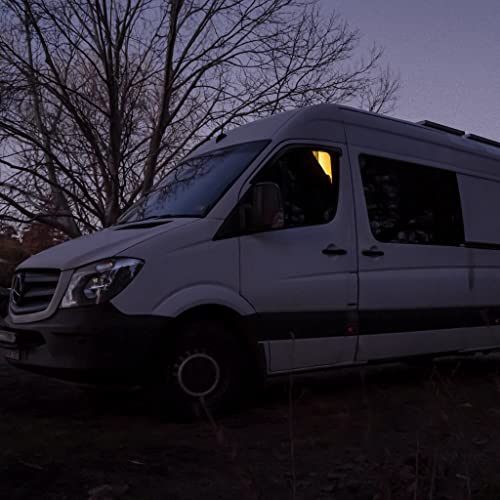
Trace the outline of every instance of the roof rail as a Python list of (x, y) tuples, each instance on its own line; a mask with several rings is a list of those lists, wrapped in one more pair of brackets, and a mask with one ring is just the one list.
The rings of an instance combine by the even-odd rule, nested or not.
[(470, 133), (466, 135), (466, 138), (478, 142), (500, 148), (500, 142), (480, 136), (473, 134)]
[(426, 127), (431, 128), (445, 132), (459, 136), (463, 136), (465, 135), (465, 131), (464, 131), (457, 129), (441, 124), (427, 120), (422, 120), (424, 121), (417, 122), (417, 125), (425, 126)]

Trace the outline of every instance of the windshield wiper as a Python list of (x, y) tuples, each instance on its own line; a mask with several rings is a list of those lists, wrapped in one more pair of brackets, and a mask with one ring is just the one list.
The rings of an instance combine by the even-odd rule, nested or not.
[(142, 219), (140, 219), (134, 222), (140, 222), (150, 220), (155, 220), (168, 218), (172, 218), (177, 217), (172, 214), (163, 214), (161, 215), (149, 216)]
[(144, 219), (140, 219), (143, 220), (153, 220), (157, 219), (174, 218), (190, 218), (199, 217), (198, 215), (188, 214), (158, 214), (160, 215), (149, 216)]
[(116, 225), (133, 224), (137, 224), (148, 221), (155, 220), (167, 219), (178, 218), (187, 218), (198, 217), (191, 214), (161, 214), (159, 215), (153, 215), (143, 218), (135, 220), (118, 222)]

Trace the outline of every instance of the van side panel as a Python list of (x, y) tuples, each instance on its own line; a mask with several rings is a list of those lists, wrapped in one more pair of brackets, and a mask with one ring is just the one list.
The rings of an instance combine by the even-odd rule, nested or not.
[(492, 246), (496, 245), (500, 248), (500, 210), (500, 178), (496, 181), (469, 175), (458, 175), (458, 179), (462, 202), (466, 239), (468, 241)]
[(353, 350), (355, 338), (343, 336), (341, 337), (333, 337), (302, 339), (297, 339), (292, 342), (289, 340), (280, 340), (270, 341), (263, 343), (266, 347), (266, 351), (268, 359), (268, 375), (276, 375), (293, 371), (305, 371), (313, 369), (327, 369), (327, 368), (353, 364)]
[(187, 287), (175, 292), (164, 300), (154, 309), (152, 314), (156, 316), (176, 317), (188, 310), (201, 305), (218, 305), (227, 307), (242, 316), (249, 316), (255, 314), (255, 309), (242, 297), (232, 289), (218, 284), (201, 284)]
[[(356, 330), (357, 316), (357, 259), (350, 168), (345, 144), (331, 141), (288, 140), (282, 147), (290, 148), (295, 145), (308, 146), (335, 151), (340, 157), (338, 206), (334, 219), (322, 224), (307, 224), (240, 236), (241, 274), (241, 293), (256, 309), (259, 318), (258, 339), (265, 343), (268, 354), (268, 367), (270, 374), (294, 370), (313, 369), (353, 362), (357, 343)], [(328, 254), (328, 247), (336, 247), (342, 251), (338, 254)], [(338, 124), (333, 123), (332, 128), (338, 128)]]
[(394, 357), (411, 357), (419, 354), (440, 353), (462, 353), (493, 350), (500, 347), (500, 327), (491, 327), (482, 327), (458, 328), (438, 330), (402, 332), (360, 337), (358, 360), (379, 360), (390, 359)]
[(111, 302), (125, 314), (146, 315), (174, 316), (192, 307), (204, 304), (215, 304), (229, 307), (234, 306), (236, 312), (243, 314), (252, 312), (252, 308), (239, 294), (239, 250), (237, 238), (213, 242), (213, 237), (220, 225), (220, 221), (204, 218), (195, 222), (187, 229), (180, 228), (173, 239), (167, 235), (157, 237), (152, 244), (148, 242), (127, 251), (126, 256), (140, 258), (145, 261), (144, 267), (135, 279), (132, 287), (128, 287)]
[[(454, 156), (453, 150), (385, 132), (347, 126), (355, 199), (359, 254), (359, 295), (360, 333), (357, 360), (370, 360), (453, 351), (477, 345), (483, 347), (492, 344), (491, 334), (487, 330), (477, 329), (472, 342), (464, 342), (472, 332), (456, 335), (462, 324), (475, 327), (483, 324), (479, 310), (475, 308), (474, 294), (469, 286), (469, 250), (463, 246), (444, 246), (376, 241), (371, 229), (360, 170), (360, 156), (364, 154), (423, 165), (430, 167), (449, 168)], [(428, 160), (429, 156), (439, 157), (444, 163)], [(375, 249), (381, 255), (369, 255), (370, 249)]]
[[(468, 248), (469, 269), (468, 285), (473, 297), (475, 306), (481, 308), (486, 323), (492, 327), (500, 323), (500, 216), (500, 179), (496, 181), (467, 175), (459, 175), (458, 177), (463, 207), (466, 239)], [(500, 345), (500, 332), (498, 328), (491, 328), (492, 343)]]

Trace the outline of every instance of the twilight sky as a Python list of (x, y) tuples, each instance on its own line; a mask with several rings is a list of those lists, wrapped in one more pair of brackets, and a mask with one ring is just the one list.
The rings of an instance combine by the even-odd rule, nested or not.
[(363, 37), (363, 43), (369, 44), (374, 41), (385, 47), (385, 58), (390, 65), (401, 73), (402, 88), (394, 116), (412, 121), (427, 119), (498, 140), (500, 140), (500, 0), (321, 0), (326, 11), (336, 10), (354, 27), (358, 27)]

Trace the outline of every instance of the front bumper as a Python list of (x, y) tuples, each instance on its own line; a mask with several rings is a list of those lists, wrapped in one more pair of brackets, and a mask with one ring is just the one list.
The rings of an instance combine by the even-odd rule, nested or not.
[(34, 323), (18, 325), (14, 323), (10, 317), (6, 318), (0, 329), (6, 335), (0, 336), (0, 349), (11, 364), (19, 368), (65, 380), (83, 383), (104, 384), (141, 383), (150, 375), (159, 351), (158, 347), (164, 343), (168, 336), (169, 319), (150, 316), (131, 316), (121, 313), (109, 303), (93, 307), (58, 310), (51, 318)]

